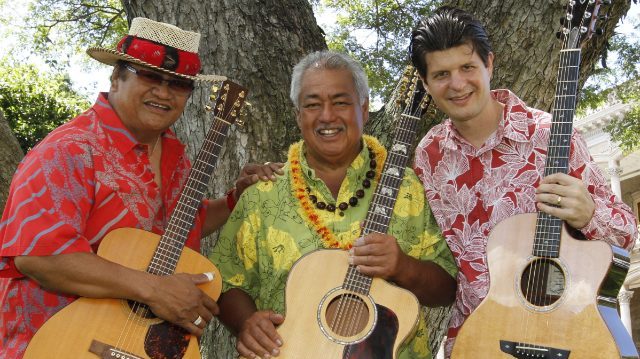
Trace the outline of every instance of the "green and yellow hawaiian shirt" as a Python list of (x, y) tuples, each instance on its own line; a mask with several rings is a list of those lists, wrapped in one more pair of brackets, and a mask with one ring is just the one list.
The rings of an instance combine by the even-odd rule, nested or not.
[[(245, 190), (222, 231), (209, 260), (218, 266), (223, 278), (223, 291), (233, 288), (241, 288), (254, 299), (259, 310), (272, 310), (284, 315), (284, 298), (287, 275), (294, 262), (306, 253), (325, 247), (324, 243), (305, 214), (298, 199), (295, 197), (290, 172), (292, 164), (288, 161), (284, 167), (285, 175), (279, 176), (276, 182), (260, 182)], [(452, 255), (445, 241), (426, 201), (422, 185), (412, 169), (407, 167), (387, 233), (396, 238), (403, 251), (415, 258), (432, 261), (439, 265), (455, 278), (457, 271)], [(362, 185), (370, 166), (369, 150), (364, 145), (362, 150), (352, 163), (342, 184), (337, 199), (333, 200), (330, 190), (308, 165), (304, 156), (300, 156), (300, 166), (306, 183), (313, 193), (317, 193), (318, 200), (327, 203), (347, 202)], [(351, 243), (360, 235), (361, 225), (367, 214), (377, 182), (374, 180), (356, 206), (342, 211), (315, 210), (321, 222), (333, 233), (340, 243)], [(407, 346), (401, 350), (399, 358), (431, 358), (423, 308), (416, 333)]]

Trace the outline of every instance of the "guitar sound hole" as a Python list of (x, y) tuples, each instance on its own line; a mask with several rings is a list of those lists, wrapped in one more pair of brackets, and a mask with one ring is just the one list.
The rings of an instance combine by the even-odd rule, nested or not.
[(149, 308), (146, 304), (142, 304), (142, 303), (131, 300), (127, 300), (127, 303), (129, 307), (133, 312), (142, 317), (147, 319), (156, 318), (156, 317)]
[(361, 332), (367, 325), (369, 317), (369, 309), (362, 299), (358, 296), (353, 294), (343, 294), (334, 298), (329, 304), (325, 313), (325, 318), (331, 329), (335, 333), (341, 336), (348, 337), (353, 336)]
[(536, 259), (529, 264), (523, 273), (520, 284), (521, 290), (524, 296), (528, 302), (536, 306), (548, 306), (554, 303), (560, 299), (565, 289), (565, 276), (561, 267), (555, 262), (549, 259)]

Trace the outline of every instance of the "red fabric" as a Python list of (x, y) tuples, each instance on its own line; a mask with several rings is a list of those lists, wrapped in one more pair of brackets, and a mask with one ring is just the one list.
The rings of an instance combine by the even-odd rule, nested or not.
[[(447, 336), (446, 352), (449, 357), (457, 333), (466, 318), (479, 304), (488, 292), (490, 280), (486, 261), (486, 247), (488, 235), (496, 224), (516, 214), (537, 212), (535, 205), (535, 189), (543, 176), (552, 115), (530, 108), (508, 90), (495, 90), (492, 96), (505, 105), (503, 120), (496, 131), (479, 150), (461, 137), (449, 120), (431, 129), (419, 144), (416, 152), (415, 169), (424, 184), (429, 204), (459, 267), (457, 295)], [(612, 244), (630, 249), (638, 233), (634, 215), (628, 207), (612, 194), (601, 171), (590, 157), (585, 143), (579, 135), (574, 131), (570, 159), (570, 175), (581, 179), (587, 186), (596, 205), (594, 217), (586, 227), (581, 229), (588, 239), (602, 239)]]
[[(190, 167), (184, 147), (171, 131), (163, 133), (161, 168), (163, 183), (162, 190), (156, 185), (149, 161), (146, 146), (140, 145), (123, 125), (107, 101), (106, 94), (101, 94), (92, 108), (66, 124), (53, 131), (39, 144), (27, 154), (19, 166), (11, 184), (9, 197), (0, 224), (0, 339), (0, 358), (19, 358), (36, 330), (53, 314), (74, 300), (74, 296), (66, 296), (44, 290), (31, 280), (22, 276), (13, 265), (13, 257), (20, 255), (47, 255), (78, 252), (95, 252), (104, 235), (117, 228), (132, 227), (162, 234), (177, 201)], [(194, 226), (189, 235), (186, 245), (199, 251), (201, 230), (206, 210), (201, 206)]]
[[(133, 36), (126, 36), (117, 44), (117, 50), (155, 66), (162, 68), (181, 74), (192, 76), (198, 74), (201, 68), (201, 63), (198, 54), (185, 51), (144, 39)], [(176, 68), (167, 68), (163, 66), (164, 61), (167, 53), (167, 49), (174, 49), (178, 55), (177, 64)], [(132, 39), (128, 47), (123, 52), (123, 46), (128, 39)]]

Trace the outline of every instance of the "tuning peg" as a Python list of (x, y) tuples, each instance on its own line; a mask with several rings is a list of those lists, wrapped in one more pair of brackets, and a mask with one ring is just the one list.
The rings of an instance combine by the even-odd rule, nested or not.
[(205, 105), (205, 109), (207, 112), (211, 112), (213, 110), (211, 106), (207, 105)]
[(213, 93), (217, 93), (219, 91), (219, 87), (217, 85), (213, 85), (211, 88), (211, 92)]
[(253, 106), (250, 102), (246, 101), (245, 102), (245, 107), (252, 107)]
[(245, 121), (241, 119), (237, 119), (235, 122), (236, 125), (240, 127), (245, 127), (243, 126), (247, 123)]

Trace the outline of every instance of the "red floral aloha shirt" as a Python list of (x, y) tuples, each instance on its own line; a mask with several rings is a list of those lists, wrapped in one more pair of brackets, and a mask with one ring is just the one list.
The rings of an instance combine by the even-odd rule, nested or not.
[[(92, 108), (49, 134), (45, 139), (28, 153), (19, 166), (11, 184), (9, 196), (0, 225), (0, 358), (19, 358), (37, 329), (51, 316), (74, 300), (74, 296), (63, 295), (45, 290), (33, 281), (21, 275), (13, 266), (13, 257), (21, 255), (50, 255), (78, 252), (96, 252), (102, 238), (113, 229), (124, 227), (134, 227), (161, 234), (177, 201), (190, 167), (183, 145), (170, 130), (163, 133), (161, 169), (162, 177), (162, 190), (156, 185), (150, 165), (146, 146), (139, 144), (124, 126), (108, 102), (106, 94), (101, 94)], [(205, 209), (202, 205), (196, 223), (190, 233), (187, 246), (199, 251), (201, 230)]]
[[(486, 245), (489, 234), (496, 224), (514, 215), (536, 212), (535, 191), (543, 175), (552, 115), (529, 107), (509, 90), (494, 90), (491, 95), (504, 105), (503, 120), (496, 131), (481, 148), (476, 148), (462, 138), (449, 120), (433, 128), (421, 141), (416, 150), (415, 171), (423, 182), (428, 200), (437, 221), (454, 256), (459, 269), (457, 295), (450, 322), (445, 348), (448, 357), (459, 329), (468, 315), (474, 310), (485, 297), (489, 288), (489, 276), (486, 259)], [(614, 245), (630, 249), (637, 235), (636, 221), (631, 210), (612, 193), (603, 174), (590, 157), (585, 143), (579, 134), (573, 131), (570, 161), (570, 175), (582, 179), (594, 199), (596, 210), (590, 223), (580, 230), (589, 239), (602, 239)]]

